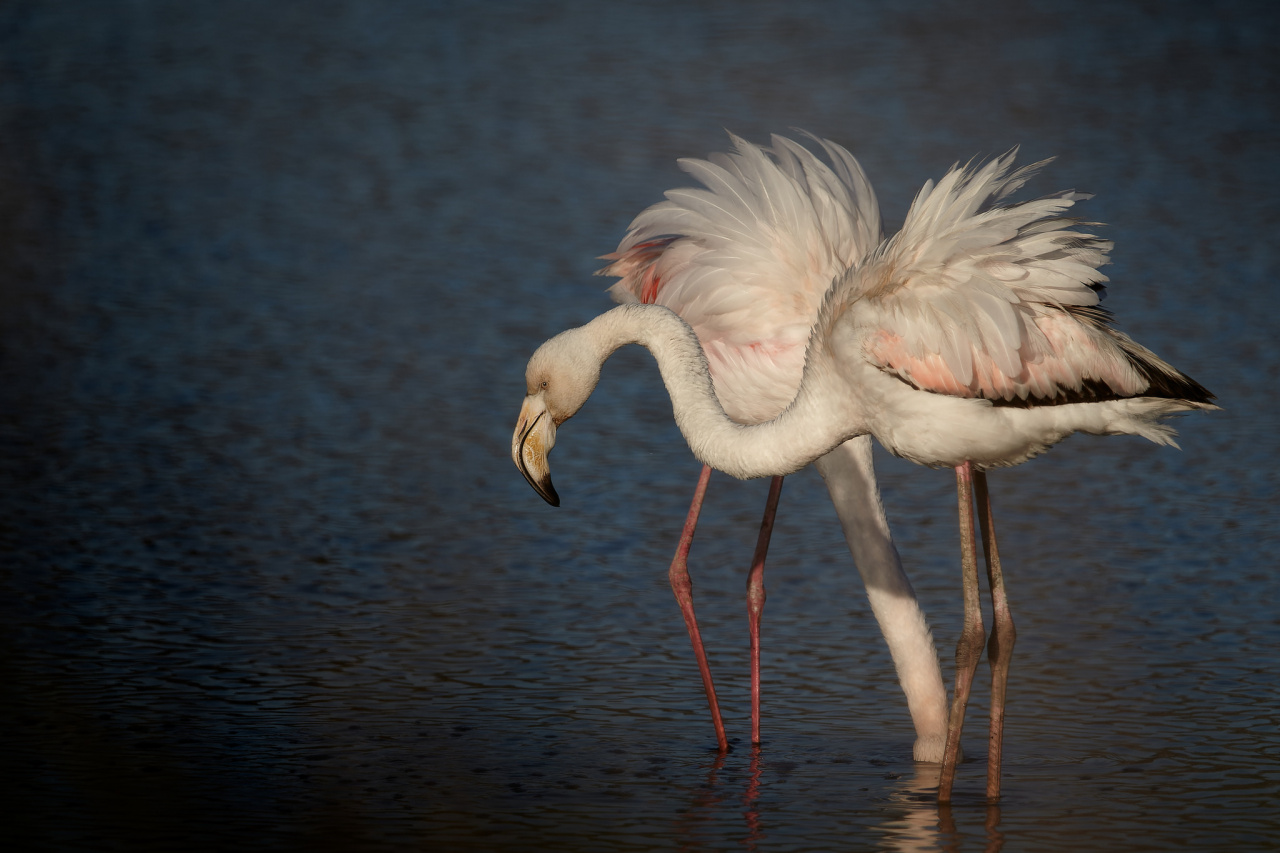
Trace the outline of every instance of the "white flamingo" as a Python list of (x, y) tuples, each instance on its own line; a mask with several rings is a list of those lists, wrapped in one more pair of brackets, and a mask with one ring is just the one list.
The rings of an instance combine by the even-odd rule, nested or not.
[[(602, 274), (621, 277), (610, 290), (617, 302), (663, 305), (680, 315), (694, 330), (706, 353), (717, 397), (727, 414), (738, 423), (751, 424), (773, 419), (785, 409), (799, 386), (808, 336), (825, 293), (836, 274), (859, 263), (883, 238), (875, 195), (857, 161), (841, 147), (824, 146), (832, 166), (791, 140), (775, 136), (771, 152), (733, 136), (735, 152), (679, 161), (682, 168), (702, 182), (707, 189), (678, 188), (636, 218)], [(917, 733), (913, 756), (920, 761), (941, 762), (946, 733), (947, 699), (933, 639), (892, 540), (875, 480), (869, 436), (858, 436), (817, 460), (895, 665)], [(721, 748), (727, 743), (693, 609), (687, 557), (711, 469), (704, 464), (669, 575), (695, 650)], [(764, 602), (763, 566), (783, 478), (777, 475), (771, 483), (757, 548), (748, 575), (752, 742), (760, 743), (760, 619)]]
[[(717, 400), (705, 353), (690, 326), (662, 305), (625, 304), (543, 343), (526, 366), (527, 393), (513, 438), (513, 456), (528, 480), (543, 492), (551, 490), (547, 460), (558, 426), (580, 409), (597, 383), (601, 364), (622, 344), (640, 343), (653, 353), (672, 401), (677, 424), (699, 460), (739, 478), (785, 475), (819, 458), (855, 436), (872, 434), (893, 454), (930, 467), (952, 467), (957, 474), (966, 619), (957, 647), (956, 681), (939, 784), (939, 801), (950, 800), (968, 691), (985, 641), (979, 606), (973, 504), (976, 495), (993, 600), (994, 623), (989, 652), (993, 675), (987, 796), (998, 798), (1005, 687), (1014, 638), (987, 497), (985, 469), (1024, 463), (1074, 432), (1139, 435), (1156, 443), (1176, 446), (1165, 416), (1213, 406), (1210, 392), (1108, 324), (1109, 314), (1098, 306), (1110, 242), (1074, 229), (1078, 223), (1060, 215), (1085, 195), (1068, 191), (1017, 204), (998, 204), (1027, 180), (1038, 166), (1011, 171), (1012, 152), (977, 168), (953, 168), (936, 186), (930, 181), (918, 194), (899, 233), (833, 277), (808, 339), (802, 378), (794, 399), (778, 417), (749, 426), (734, 422)], [(779, 222), (810, 214), (788, 209)], [(789, 203), (769, 197), (770, 208)]]

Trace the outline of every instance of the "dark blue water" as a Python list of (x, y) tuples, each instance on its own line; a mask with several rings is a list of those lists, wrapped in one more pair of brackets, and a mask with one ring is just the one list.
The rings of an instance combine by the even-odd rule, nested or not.
[[(0, 734), (4, 829), (26, 849), (287, 849), (1272, 850), (1280, 827), (1280, 578), (1277, 574), (1277, 228), (1280, 224), (1280, 27), (1270, 4), (888, 3), (50, 3), (12, 1), (0, 10)], [(1117, 242), (1109, 303), (1125, 330), (1216, 392), (1224, 411), (1182, 420), (1182, 453), (1129, 438), (1073, 438), (1042, 459), (990, 478), (1019, 636), (1011, 683), (1003, 802), (984, 806), (983, 696), (974, 699), (953, 808), (933, 804), (936, 769), (911, 762), (911, 722), (822, 485), (812, 470), (788, 479), (767, 576), (764, 749), (748, 748), (744, 577), (767, 484), (714, 477), (692, 564), (699, 610), (736, 749), (719, 758), (665, 570), (698, 468), (673, 425), (656, 369), (643, 351), (616, 355), (588, 407), (561, 431), (553, 460), (563, 508), (546, 507), (507, 457), (527, 356), (541, 340), (609, 307), (594, 270), (636, 212), (685, 180), (673, 160), (725, 148), (724, 127), (757, 141), (796, 125), (842, 142), (864, 162), (892, 225), (921, 183), (956, 162), (1021, 145), (1025, 161), (1060, 156), (1036, 186), (1096, 191), (1085, 210)], [(950, 674), (961, 604), (951, 477), (883, 456), (877, 458), (890, 519)]]

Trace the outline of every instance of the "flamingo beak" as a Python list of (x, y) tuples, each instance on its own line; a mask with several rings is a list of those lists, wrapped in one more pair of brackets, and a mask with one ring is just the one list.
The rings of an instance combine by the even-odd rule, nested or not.
[(512, 439), (512, 459), (524, 477), (538, 494), (552, 506), (559, 506), (560, 501), (551, 481), (547, 456), (555, 442), (556, 426), (546, 408), (542, 393), (526, 395)]

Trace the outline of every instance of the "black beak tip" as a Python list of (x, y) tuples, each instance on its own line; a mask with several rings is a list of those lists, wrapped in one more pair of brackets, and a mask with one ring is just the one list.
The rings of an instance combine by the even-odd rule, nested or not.
[(554, 507), (560, 507), (560, 499), (555, 489), (549, 476), (545, 476), (540, 480), (530, 475), (523, 465), (520, 465), (520, 470), (529, 484), (539, 496), (540, 496), (549, 504)]

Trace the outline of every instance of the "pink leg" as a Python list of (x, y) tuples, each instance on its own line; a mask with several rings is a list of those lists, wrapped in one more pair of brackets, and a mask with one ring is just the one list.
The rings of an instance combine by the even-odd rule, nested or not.
[(687, 567), (687, 560), (698, 518), (709, 480), (711, 469), (704, 464), (675, 555), (669, 570), (669, 580), (684, 619), (698, 664), (707, 697), (720, 751), (726, 751), (729, 747), (706, 655), (696, 621), (692, 600), (692, 584)]
[(974, 476), (975, 494), (993, 604), (993, 627), (988, 647), (988, 660), (992, 670), (987, 797), (989, 801), (999, 800), (1000, 792), (1004, 711), (1009, 667), (1016, 634), (1006, 596), (993, 523), (985, 472), (976, 472)]
[(955, 468), (956, 473), (961, 537), (964, 602), (964, 623), (956, 652), (956, 680), (939, 783), (938, 799), (941, 804), (950, 802), (957, 762), (964, 716), (975, 672), (982, 653), (985, 638), (980, 607), (973, 511), (973, 473), (971, 463), (967, 462)]
[(775, 475), (772, 479), (755, 552), (747, 583), (747, 595), (750, 641), (751, 675), (752, 745), (760, 745), (760, 620), (766, 597), (763, 579), (764, 564), (774, 525), (783, 477)]

